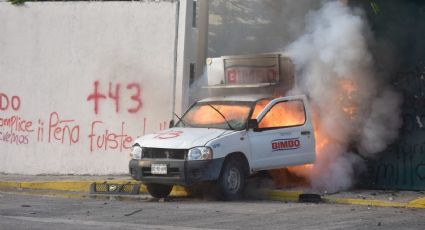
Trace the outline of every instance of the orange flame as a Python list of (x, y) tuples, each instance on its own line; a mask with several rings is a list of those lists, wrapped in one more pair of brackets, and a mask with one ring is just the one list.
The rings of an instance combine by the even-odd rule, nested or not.
[[(286, 102), (278, 103), (265, 115), (259, 124), (259, 128), (274, 127), (281, 127), (297, 125), (305, 123), (305, 114), (303, 105), (301, 101), (288, 101)], [(272, 99), (265, 99), (258, 102), (255, 107), (251, 118), (256, 118), (259, 114), (266, 106)]]
[(357, 87), (353, 81), (349, 80), (341, 80), (339, 83), (340, 86), (342, 91), (351, 99), (353, 95), (357, 90)]
[[(224, 122), (223, 117), (216, 111), (208, 105), (202, 105), (196, 110), (188, 114), (185, 119), (189, 121), (195, 121), (196, 124), (206, 125), (207, 124), (220, 124)], [(250, 110), (251, 109), (247, 106), (233, 105), (229, 104), (225, 104), (215, 105), (216, 104), (212, 105), (218, 110), (225, 116), (227, 120), (245, 120), (247, 117)]]
[(357, 113), (357, 107), (353, 102), (355, 95), (357, 92), (357, 87), (355, 83), (353, 81), (349, 80), (341, 80), (339, 83), (341, 93), (340, 94), (340, 103), (342, 111), (349, 116), (350, 119), (355, 119), (355, 117)]

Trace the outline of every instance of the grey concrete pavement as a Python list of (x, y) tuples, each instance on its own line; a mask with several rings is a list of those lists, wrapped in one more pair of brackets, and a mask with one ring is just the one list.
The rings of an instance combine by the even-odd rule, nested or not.
[(51, 197), (47, 196), (27, 195), (17, 192), (0, 192), (0, 229), (425, 229), (425, 211), (421, 209), (410, 209), (375, 207), (346, 205), (289, 203), (272, 201), (219, 202), (185, 198), (177, 198), (162, 202), (146, 197), (138, 199), (122, 200), (109, 200), (108, 196), (101, 199)]

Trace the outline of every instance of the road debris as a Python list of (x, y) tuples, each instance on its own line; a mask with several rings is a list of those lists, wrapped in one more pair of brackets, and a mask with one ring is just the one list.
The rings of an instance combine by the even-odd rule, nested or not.
[(124, 215), (125, 216), (131, 216), (142, 211), (144, 209), (139, 209), (137, 210), (132, 212)]

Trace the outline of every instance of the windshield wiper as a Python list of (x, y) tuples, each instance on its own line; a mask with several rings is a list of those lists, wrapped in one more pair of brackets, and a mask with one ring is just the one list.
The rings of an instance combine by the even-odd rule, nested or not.
[(226, 122), (231, 130), (235, 130), (231, 125), (226, 118), (220, 111), (210, 104), (206, 104), (209, 106), (219, 113), (223, 118)]
[(183, 120), (182, 118), (178, 116), (174, 111), (173, 114), (179, 119), (179, 123), (180, 121), (184, 126), (188, 126), (187, 125)]

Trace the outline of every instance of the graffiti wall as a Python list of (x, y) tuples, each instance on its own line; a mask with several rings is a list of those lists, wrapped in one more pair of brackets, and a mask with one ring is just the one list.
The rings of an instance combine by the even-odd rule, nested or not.
[(146, 133), (151, 133), (166, 128), (172, 116), (174, 99), (174, 71), (177, 12), (178, 4), (174, 1), (142, 1), (140, 2), (58, 2), (26, 3), (22, 6), (14, 6), (6, 2), (0, 2), (0, 173), (39, 174), (97, 174), (126, 173), (129, 156), (129, 150), (135, 138)]
[(392, 145), (377, 159), (369, 159), (369, 163), (368, 171), (362, 180), (362, 183), (369, 187), (392, 189), (423, 189), (425, 186), (425, 95), (425, 63), (420, 63), (410, 70), (399, 73), (393, 81), (395, 86), (403, 93), (404, 102), (403, 107), (403, 126), (400, 131), (400, 137), (398, 141)]

